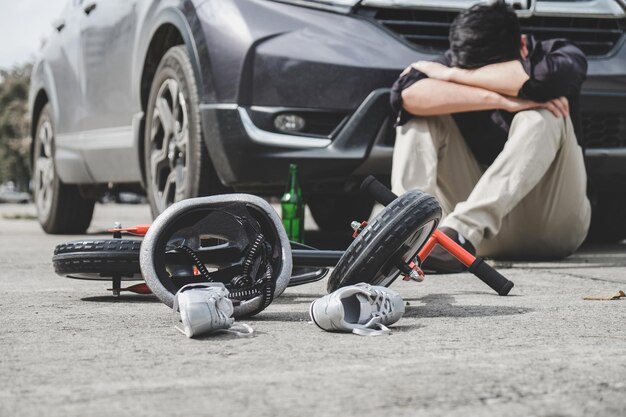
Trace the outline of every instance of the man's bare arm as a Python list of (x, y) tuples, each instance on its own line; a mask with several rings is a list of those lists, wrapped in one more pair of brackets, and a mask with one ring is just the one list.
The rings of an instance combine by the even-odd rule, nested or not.
[(414, 115), (423, 116), (439, 115), (463, 112), (500, 109), (512, 112), (516, 112), (536, 107), (543, 107), (540, 104), (512, 97), (508, 97), (486, 89), (428, 78), (419, 81), (402, 91), (403, 107), (406, 111)]
[(484, 66), (473, 70), (469, 70), (458, 68), (451, 68), (450, 77), (448, 81), (461, 84), (483, 88), (492, 91), (509, 96), (518, 96), (520, 90), (529, 77), (519, 61), (509, 61)]
[(423, 61), (418, 61), (410, 66), (425, 74), (430, 78), (460, 84), (477, 87), (509, 96), (517, 96), (520, 90), (524, 84), (529, 78), (519, 61), (511, 61), (487, 65), (476, 69), (470, 70), (453, 67), (448, 67), (437, 62)]

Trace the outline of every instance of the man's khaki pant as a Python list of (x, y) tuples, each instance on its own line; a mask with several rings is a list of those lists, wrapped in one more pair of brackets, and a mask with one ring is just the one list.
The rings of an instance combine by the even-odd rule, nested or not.
[(588, 231), (591, 213), (590, 204), (586, 196), (586, 175), (581, 148), (577, 143), (571, 120), (556, 117), (544, 109), (521, 111), (514, 118), (505, 147), (491, 166), (485, 169), (477, 162), (451, 116), (419, 117), (398, 128), (393, 158), (392, 185), (394, 193), (401, 194), (409, 190), (418, 189), (436, 196), (442, 207), (444, 218), (441, 225), (453, 228), (469, 240), (481, 256), (511, 259), (551, 259), (564, 257), (574, 252), (583, 241)]

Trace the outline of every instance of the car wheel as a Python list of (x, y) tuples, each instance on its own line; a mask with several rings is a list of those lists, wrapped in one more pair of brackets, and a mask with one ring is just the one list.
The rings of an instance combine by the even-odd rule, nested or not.
[(159, 65), (152, 83), (147, 109), (144, 148), (146, 189), (153, 216), (157, 216), (173, 203), (185, 199), (219, 192), (223, 190), (210, 161), (203, 139), (200, 121), (198, 91), (193, 69), (185, 46), (175, 46), (167, 51)]
[(33, 156), (33, 185), (34, 199), (37, 211), (38, 219), (42, 227), (47, 233), (56, 234), (83, 234), (87, 229), (92, 219), (95, 201), (83, 198), (77, 186), (73, 185), (63, 184), (57, 174), (54, 156), (54, 129), (48, 104), (42, 110), (38, 120), (34, 139)]
[(363, 194), (345, 194), (343, 195), (318, 195), (312, 196), (308, 204), (310, 210), (315, 221), (320, 229), (324, 231), (335, 231), (350, 230), (350, 225), (352, 221), (362, 221), (368, 219), (372, 211), (374, 204), (373, 200), (369, 197)]

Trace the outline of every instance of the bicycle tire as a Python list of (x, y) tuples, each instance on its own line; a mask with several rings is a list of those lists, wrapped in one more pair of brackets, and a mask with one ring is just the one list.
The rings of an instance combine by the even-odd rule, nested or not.
[(348, 248), (337, 264), (328, 281), (327, 288), (329, 293), (334, 291), (338, 288), (363, 282), (375, 285), (389, 286), (400, 274), (399, 270), (393, 266), (395, 260), (411, 261), (437, 227), (441, 216), (441, 209), (436, 199), (429, 195), (420, 191), (411, 191), (399, 197), (386, 207), (365, 227)]
[(113, 275), (120, 276), (123, 281), (143, 280), (138, 257), (142, 240), (132, 239), (96, 239), (67, 242), (56, 246), (52, 261), (56, 273), (65, 277), (79, 279), (109, 281)]

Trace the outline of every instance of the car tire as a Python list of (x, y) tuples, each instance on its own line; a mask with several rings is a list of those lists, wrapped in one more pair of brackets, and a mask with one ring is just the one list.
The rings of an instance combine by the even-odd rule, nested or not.
[(360, 221), (368, 220), (374, 206), (372, 198), (363, 194), (346, 194), (342, 195), (313, 195), (308, 203), (309, 208), (314, 219), (320, 230), (327, 231), (343, 231), (350, 230), (350, 225), (352, 221)]
[(332, 272), (327, 284), (327, 291), (330, 293), (342, 287), (363, 282), (373, 285), (388, 286), (400, 275), (400, 271), (393, 265), (394, 259), (401, 259), (407, 262), (412, 261), (437, 227), (441, 216), (441, 209), (436, 199), (429, 195), (420, 191), (411, 191), (399, 197), (382, 210), (359, 234), (345, 252)]
[(93, 215), (95, 200), (83, 198), (77, 186), (63, 183), (57, 174), (55, 158), (54, 128), (50, 112), (50, 107), (46, 103), (39, 116), (33, 140), (33, 190), (38, 219), (43, 229), (50, 234), (83, 234), (89, 226)]
[(174, 202), (189, 198), (219, 193), (226, 190), (221, 184), (210, 161), (203, 137), (200, 118), (198, 90), (193, 68), (186, 47), (181, 45), (169, 49), (160, 62), (153, 80), (147, 106), (144, 145), (144, 161), (147, 195), (154, 218)]

